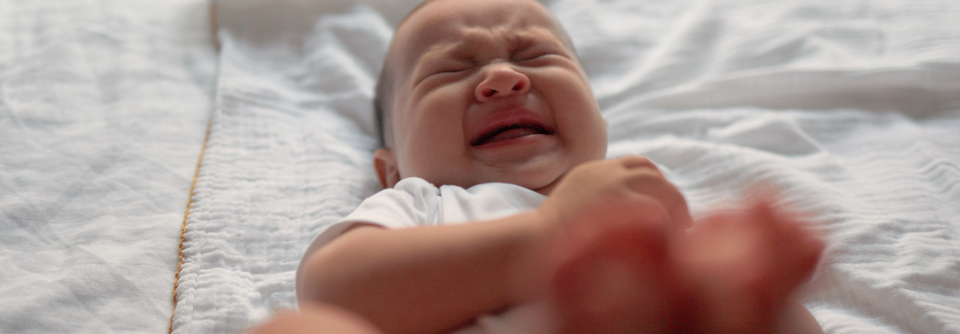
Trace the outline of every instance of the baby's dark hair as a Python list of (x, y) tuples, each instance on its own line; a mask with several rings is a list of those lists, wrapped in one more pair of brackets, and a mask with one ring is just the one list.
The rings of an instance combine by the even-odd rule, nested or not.
[(390, 111), (388, 108), (387, 103), (392, 100), (392, 88), (388, 87), (392, 85), (392, 79), (388, 73), (390, 71), (387, 67), (386, 61), (381, 71), (375, 90), (375, 94), (373, 102), (374, 107), (376, 127), (378, 135), (379, 144), (380, 148), (386, 148), (385, 127), (386, 127), (385, 120), (386, 114)]

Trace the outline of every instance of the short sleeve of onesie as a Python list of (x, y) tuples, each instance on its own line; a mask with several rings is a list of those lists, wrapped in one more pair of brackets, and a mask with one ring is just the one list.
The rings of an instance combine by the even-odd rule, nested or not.
[(378, 225), (391, 229), (395, 229), (434, 225), (439, 222), (440, 192), (438, 188), (422, 179), (416, 178), (408, 178), (401, 181), (393, 188), (383, 190), (364, 200), (355, 211), (341, 220), (322, 229), (306, 251), (301, 261), (300, 267), (309, 255), (332, 241), (350, 228), (358, 224), (371, 224)]

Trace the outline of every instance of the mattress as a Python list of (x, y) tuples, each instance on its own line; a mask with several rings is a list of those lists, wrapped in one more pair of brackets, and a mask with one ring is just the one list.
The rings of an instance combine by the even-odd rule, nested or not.
[[(28, 2), (0, 0), (0, 332), (117, 332), (240, 333), (278, 311), (297, 308), (293, 278), (302, 253), (319, 230), (345, 216), (379, 188), (370, 163), (377, 144), (372, 113), (373, 87), (395, 26), (417, 0), (347, 0), (334, 2), (298, 0), (218, 0), (216, 34), (222, 47), (217, 55), (211, 42), (206, 1), (89, 0)], [(609, 126), (609, 157), (633, 154), (649, 156), (684, 193), (695, 216), (738, 200), (757, 184), (781, 188), (783, 204), (810, 214), (830, 243), (818, 272), (798, 296), (828, 333), (960, 333), (960, 36), (960, 3), (950, 0), (773, 0), (558, 0), (545, 2), (569, 31)], [(196, 172), (209, 120), (205, 152)]]

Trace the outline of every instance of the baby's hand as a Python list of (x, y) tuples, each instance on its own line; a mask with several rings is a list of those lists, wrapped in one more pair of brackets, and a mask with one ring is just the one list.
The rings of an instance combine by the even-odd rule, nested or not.
[(602, 226), (616, 226), (634, 224), (668, 230), (674, 228), (684, 229), (693, 225), (685, 199), (676, 187), (666, 180), (658, 168), (647, 158), (636, 156), (627, 156), (619, 158), (582, 164), (569, 172), (538, 210), (551, 221), (558, 222), (568, 233), (582, 228), (593, 229)]
[(636, 156), (627, 156), (615, 159), (586, 163), (571, 170), (559, 183), (547, 199), (536, 211), (538, 217), (533, 241), (524, 243), (525, 247), (516, 263), (516, 288), (522, 299), (542, 296), (549, 281), (559, 266), (570, 261), (610, 232), (631, 230), (647, 238), (644, 246), (648, 252), (665, 253), (671, 231), (680, 231), (693, 224), (685, 200), (677, 188), (667, 181), (659, 170), (649, 159)]

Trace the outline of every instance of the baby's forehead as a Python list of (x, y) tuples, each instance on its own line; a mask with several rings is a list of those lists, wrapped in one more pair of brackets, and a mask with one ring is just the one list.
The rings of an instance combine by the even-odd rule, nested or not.
[(571, 48), (569, 39), (559, 23), (545, 7), (532, 0), (436, 0), (409, 16), (398, 29), (388, 53), (388, 63), (392, 60), (399, 69), (414, 65), (425, 53), (439, 49), (448, 49), (453, 53), (468, 53), (484, 47), (483, 43), (493, 39), (507, 39), (513, 44), (521, 45), (527, 43), (558, 41)]
[(535, 20), (540, 19), (547, 21), (555, 21), (554, 15), (543, 5), (535, 0), (426, 0), (409, 14), (400, 24), (399, 28), (409, 22), (439, 20), (449, 24), (462, 20), (469, 24), (478, 24), (492, 19), (497, 20), (506, 20), (518, 18), (523, 18)]

